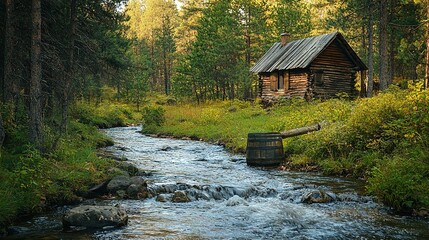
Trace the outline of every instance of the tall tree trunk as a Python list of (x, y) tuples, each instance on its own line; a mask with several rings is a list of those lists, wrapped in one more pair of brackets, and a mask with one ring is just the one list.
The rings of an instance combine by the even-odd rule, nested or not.
[(200, 98), (197, 90), (197, 86), (195, 78), (193, 76), (192, 81), (193, 91), (197, 100), (197, 101), (198, 106), (200, 102)]
[[(427, 29), (426, 30), (426, 60), (425, 75), (424, 88), (427, 89), (429, 88), (429, 20), (426, 25)], [(427, 19), (429, 19), (429, 0), (427, 0), (427, 15)]]
[[(366, 97), (367, 92), (366, 91), (366, 86), (365, 82), (366, 78), (366, 72), (365, 70), (361, 70), (360, 73), (360, 97)], [(361, 27), (362, 35), (362, 48), (364, 51), (363, 55), (367, 55), (366, 50), (366, 27), (364, 22)]]
[(380, 86), (380, 90), (384, 91), (388, 86), (388, 35), (387, 26), (388, 22), (387, 17), (388, 13), (387, 8), (387, 0), (380, 0), (380, 10), (379, 33), (379, 45), (380, 67), (380, 72), (379, 76)]
[(70, 3), (69, 27), (69, 36), (68, 57), (67, 61), (66, 70), (65, 81), (63, 87), (63, 98), (61, 99), (62, 103), (62, 112), (61, 133), (67, 133), (68, 117), (68, 109), (70, 104), (71, 98), (71, 88), (74, 77), (74, 51), (76, 34), (77, 8), (76, 0), (71, 0)]
[(164, 85), (164, 90), (166, 95), (169, 95), (169, 78), (168, 74), (167, 57), (167, 52), (168, 42), (167, 44), (168, 39), (167, 35), (168, 27), (167, 23), (165, 21), (164, 16), (162, 19), (162, 41), (163, 65)]
[[(250, 3), (247, 4), (249, 4), (248, 8), (248, 12), (246, 20), (246, 61), (247, 67), (250, 67), (251, 61), (251, 39), (250, 32), (251, 10)], [(252, 80), (250, 76), (248, 78), (244, 77), (245, 80), (244, 85), (244, 96), (243, 94), (244, 99), (249, 99), (251, 96), (252, 95), (251, 90), (251, 83)], [(250, 81), (250, 83), (246, 82), (246, 80), (249, 81)]]
[(373, 64), (373, 17), (372, 0), (369, 0), (369, 11), (368, 32), (368, 77), (367, 88), (367, 97), (371, 97), (372, 96), (373, 86), (374, 62)]
[(6, 12), (5, 21), (5, 33), (4, 41), (5, 39), (4, 48), (4, 83), (3, 96), (5, 101), (10, 101), (14, 100), (14, 96), (16, 93), (16, 84), (13, 78), (13, 68), (12, 64), (14, 45), (14, 29), (13, 18), (14, 0), (6, 0), (5, 3)]
[(157, 89), (156, 71), (155, 66), (155, 51), (154, 40), (155, 42), (154, 30), (152, 30), (151, 33), (150, 43), (151, 45), (150, 52), (151, 66), (152, 72), (151, 70), (152, 77), (151, 75), (152, 81), (151, 81), (152, 83), (151, 90), (156, 91)]
[(43, 117), (41, 101), (42, 100), (41, 83), (42, 74), (41, 53), (41, 0), (32, 0), (32, 11), (31, 15), (32, 21), (31, 49), (31, 67), (30, 90), (29, 94), (30, 102), (30, 108), (29, 106), (30, 114), (30, 139), (40, 150), (43, 139), (43, 128), (42, 130)]
[[(392, 29), (393, 28), (390, 28), (391, 36), (390, 34), (389, 41), (389, 55), (388, 60), (389, 58), (388, 65), (387, 85), (387, 86), (391, 85), (393, 83), (394, 73), (394, 58), (396, 53), (395, 52), (395, 44), (394, 33)], [(394, 16), (395, 11), (396, 7), (396, 1), (398, 0), (389, 0), (389, 15), (388, 21), (391, 22)]]
[(394, 68), (395, 48), (394, 40), (392, 36), (391, 35), (389, 42), (389, 54), (388, 71), (387, 82), (387, 86), (391, 85), (393, 83), (394, 75)]
[(121, 82), (121, 78), (117, 77), (116, 79), (117, 91), (117, 101), (119, 102), (121, 99), (121, 94), (122, 96), (121, 92), (122, 91), (121, 88), (122, 90)]
[(164, 82), (165, 94), (168, 95), (169, 95), (169, 80), (167, 66), (167, 60), (166, 47), (164, 43), (163, 50), (163, 68)]
[(1, 113), (0, 116), (0, 148), (2, 147), (5, 137), (5, 132), (3, 123)]

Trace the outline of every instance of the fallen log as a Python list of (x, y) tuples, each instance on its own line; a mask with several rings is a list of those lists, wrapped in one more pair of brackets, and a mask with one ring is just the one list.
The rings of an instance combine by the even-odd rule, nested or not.
[(309, 126), (293, 129), (286, 131), (280, 133), (280, 134), (282, 138), (286, 138), (300, 135), (315, 131), (317, 131), (321, 129), (321, 125), (320, 124), (317, 124)]

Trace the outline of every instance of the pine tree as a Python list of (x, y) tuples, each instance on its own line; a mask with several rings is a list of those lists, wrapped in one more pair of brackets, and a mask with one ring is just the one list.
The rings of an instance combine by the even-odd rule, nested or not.
[(139, 40), (145, 40), (150, 47), (150, 54), (153, 72), (151, 70), (152, 76), (151, 86), (152, 90), (162, 90), (167, 94), (169, 94), (170, 90), (172, 70), (172, 64), (174, 60), (175, 45), (174, 30), (177, 25), (177, 10), (173, 0), (148, 0), (144, 1), (138, 0), (133, 0), (128, 5), (126, 11), (129, 18), (127, 24), (129, 28), (127, 35), (129, 39), (136, 38)]
[(41, 87), (42, 75), (41, 50), (41, 20), (42, 22), (41, 13), (41, 0), (32, 0), (32, 25), (31, 48), (31, 69), (30, 92), (29, 96), (30, 100), (30, 138), (33, 144), (40, 149), (43, 141), (43, 113), (41, 101), (42, 101), (42, 91)]

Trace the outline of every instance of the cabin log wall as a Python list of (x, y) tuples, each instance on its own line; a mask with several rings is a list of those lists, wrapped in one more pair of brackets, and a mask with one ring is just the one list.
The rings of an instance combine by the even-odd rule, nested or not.
[[(336, 41), (335, 41), (325, 49), (312, 63), (310, 69), (311, 73), (309, 78), (313, 96), (316, 98), (329, 98), (336, 97), (337, 94), (342, 92), (346, 93), (350, 96), (355, 96), (357, 92), (354, 87), (356, 75), (355, 65), (340, 47)], [(319, 84), (315, 83), (315, 74), (318, 72), (323, 74), (323, 83)]]
[(291, 97), (300, 97), (304, 98), (306, 94), (309, 84), (308, 77), (308, 73), (306, 72), (298, 72), (290, 71), (289, 74), (290, 79), (289, 82), (289, 89), (285, 90), (284, 96)]

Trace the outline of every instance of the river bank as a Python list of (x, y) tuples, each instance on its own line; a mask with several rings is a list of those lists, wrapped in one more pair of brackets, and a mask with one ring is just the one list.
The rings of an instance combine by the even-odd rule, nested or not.
[(188, 104), (152, 106), (158, 112), (164, 112), (163, 120), (151, 119), (149, 123), (164, 123), (145, 125), (143, 132), (180, 138), (202, 139), (209, 142), (221, 143), (234, 152), (244, 152), (246, 147), (247, 132), (277, 132), (322, 122), (324, 126), (321, 131), (285, 139), (286, 167), (291, 169), (318, 170), (330, 175), (348, 176), (365, 180), (367, 192), (373, 195), (399, 213), (424, 215), (429, 206), (429, 193), (425, 190), (429, 185), (427, 174), (429, 169), (427, 144), (428, 140), (429, 112), (428, 92), (416, 89), (408, 90), (391, 89), (392, 90), (372, 98), (353, 101), (334, 99), (322, 102), (308, 102), (297, 100), (288, 101), (264, 110), (257, 102), (242, 102), (238, 101), (212, 102), (198, 105)]

